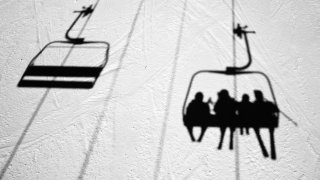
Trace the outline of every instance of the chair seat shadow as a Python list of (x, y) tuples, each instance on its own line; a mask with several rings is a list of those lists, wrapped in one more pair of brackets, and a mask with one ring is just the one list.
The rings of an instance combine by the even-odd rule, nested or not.
[[(74, 44), (68, 41), (55, 41), (46, 45), (31, 61), (21, 78), (18, 84), (18, 87), (32, 87), (55, 88), (83, 88), (85, 89), (92, 88), (97, 80), (100, 74), (106, 65), (108, 60), (109, 43), (101, 41), (91, 41), (85, 42), (85, 41), (80, 44)], [(82, 45), (95, 45), (91, 47), (92, 48), (96, 48), (98, 44), (100, 49), (101, 48), (105, 49), (105, 53), (104, 58), (100, 65), (95, 67), (89, 66), (67, 66), (59, 65), (61, 66), (49, 65), (35, 65), (36, 60), (44, 51), (52, 46), (57, 47), (57, 44), (71, 44), (70, 50)], [(57, 80), (56, 77), (63, 77), (77, 79), (75, 80)], [(87, 46), (83, 48), (89, 48), (91, 46)], [(53, 77), (51, 78), (43, 79), (47, 77)], [(38, 80), (34, 78), (39, 77)], [(88, 78), (85, 81), (84, 78)], [(31, 79), (31, 77), (35, 77)]]

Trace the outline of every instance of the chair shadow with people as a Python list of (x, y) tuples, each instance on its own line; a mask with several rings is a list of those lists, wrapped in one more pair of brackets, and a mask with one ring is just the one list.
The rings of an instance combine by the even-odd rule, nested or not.
[[(215, 104), (212, 101), (210, 97), (207, 102), (203, 101), (204, 96), (202, 92), (197, 92), (193, 100), (189, 104), (186, 111), (186, 115), (184, 117), (184, 123), (188, 130), (190, 137), (193, 142), (201, 142), (208, 127), (215, 127), (220, 128), (220, 138), (217, 149), (221, 150), (223, 145), (224, 138), (227, 128), (230, 132), (229, 149), (232, 150), (234, 146), (233, 138), (235, 130), (239, 127), (241, 136), (245, 134), (249, 135), (249, 129), (253, 129), (256, 136), (263, 155), (266, 158), (270, 156), (275, 161), (276, 157), (276, 152), (274, 135), (274, 131), (278, 126), (279, 110), (276, 104), (264, 98), (262, 91), (258, 90), (254, 90), (255, 101), (251, 102), (248, 94), (243, 94), (240, 103), (231, 97), (226, 89), (223, 89), (218, 92), (218, 98)], [(268, 129), (270, 136), (270, 155), (269, 154), (260, 133), (260, 129), (264, 128)], [(193, 127), (200, 127), (201, 131), (198, 139), (195, 138), (193, 132)], [(210, 114), (210, 103), (213, 107), (214, 114)]]

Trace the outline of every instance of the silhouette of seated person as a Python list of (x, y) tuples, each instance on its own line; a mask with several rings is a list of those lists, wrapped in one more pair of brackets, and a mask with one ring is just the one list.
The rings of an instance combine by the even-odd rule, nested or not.
[(221, 133), (220, 140), (218, 147), (218, 150), (222, 148), (223, 141), (226, 129), (228, 126), (230, 129), (230, 141), (229, 148), (233, 150), (233, 135), (236, 125), (235, 127), (236, 109), (236, 101), (228, 95), (230, 94), (228, 92), (225, 88), (218, 93), (218, 99), (214, 107), (214, 110), (216, 114), (216, 118), (219, 122), (220, 128)]
[(211, 98), (207, 102), (203, 102), (203, 93), (201, 92), (197, 92), (194, 99), (191, 101), (187, 108), (187, 111), (185, 124), (187, 128), (190, 135), (192, 141), (196, 141), (195, 140), (193, 133), (193, 126), (199, 126), (201, 127), (201, 131), (200, 136), (197, 142), (201, 142), (207, 128), (209, 119), (210, 117), (210, 112), (209, 103), (212, 103)]
[(242, 101), (238, 103), (238, 109), (237, 107), (238, 116), (238, 120), (240, 129), (240, 133), (242, 136), (243, 132), (244, 128), (245, 128), (247, 136), (249, 133), (250, 120), (251, 120), (253, 104), (250, 101), (249, 95), (247, 94), (243, 94), (242, 99)]
[(254, 123), (252, 124), (255, 132), (264, 157), (268, 157), (269, 156), (267, 151), (262, 140), (260, 133), (260, 129), (261, 127), (265, 127), (269, 128), (270, 134), (271, 155), (271, 159), (276, 159), (276, 155), (274, 137), (274, 129), (277, 125), (277, 119), (278, 113), (279, 111), (277, 106), (271, 102), (264, 99), (263, 93), (259, 90), (255, 90), (254, 92), (256, 100), (253, 104), (254, 106), (253, 112)]

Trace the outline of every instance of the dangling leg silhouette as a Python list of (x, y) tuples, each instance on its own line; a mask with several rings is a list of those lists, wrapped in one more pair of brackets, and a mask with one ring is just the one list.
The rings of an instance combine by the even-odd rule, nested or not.
[(230, 127), (230, 136), (229, 149), (232, 150), (233, 150), (233, 139), (235, 128), (234, 127)]
[(249, 135), (249, 127), (246, 127), (246, 134)]
[(200, 136), (198, 140), (198, 142), (201, 142), (207, 128), (207, 126), (201, 126), (201, 132)]
[(242, 125), (240, 128), (240, 134), (243, 135), (244, 129), (244, 127)]
[(195, 140), (195, 139), (193, 135), (193, 126), (187, 126), (188, 131), (192, 141), (193, 143)]
[(272, 128), (269, 128), (270, 138), (271, 153), (271, 159), (275, 160), (276, 158), (276, 152), (275, 145), (274, 134), (274, 130), (276, 129)]
[(260, 146), (264, 157), (268, 157), (268, 153), (264, 145), (263, 141), (261, 137), (259, 128), (254, 128), (254, 130), (255, 132)]
[(220, 127), (220, 134), (221, 132), (220, 137), (220, 141), (218, 147), (219, 151), (222, 147), (223, 141), (226, 129), (226, 127)]

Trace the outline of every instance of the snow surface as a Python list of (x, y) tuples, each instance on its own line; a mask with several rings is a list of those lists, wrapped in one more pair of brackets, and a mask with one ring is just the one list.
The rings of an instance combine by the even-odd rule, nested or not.
[[(294, 126), (285, 116), (281, 115), (279, 128), (275, 132), (277, 160), (263, 158), (255, 136), (252, 131), (250, 136), (238, 136), (237, 151), (228, 149), (227, 137), (222, 151), (217, 151), (220, 130), (213, 128), (208, 129), (202, 143), (192, 143), (182, 120), (182, 106), (192, 74), (199, 70), (206, 69), (222, 70), (233, 64), (231, 20), (231, 1), (225, 0), (214, 1), (204, 0), (101, 0), (81, 36), (89, 40), (107, 41), (111, 44), (109, 60), (93, 89), (70, 89), (18, 88), (17, 84), (32, 58), (48, 43), (55, 40), (63, 40), (65, 31), (77, 15), (72, 12), (96, 1), (85, 0), (67, 1), (63, 0), (0, 0), (0, 7), (0, 103), (0, 179), (181, 179), (320, 179), (320, 100), (320, 66), (318, 62), (320, 55), (320, 0), (260, 0), (236, 1), (236, 22), (249, 26), (248, 30), (255, 30), (258, 34), (248, 35), (254, 60), (250, 70), (264, 71), (271, 79), (281, 111), (297, 122), (299, 126)], [(198, 88), (223, 89), (228, 80), (211, 76), (202, 76), (197, 79)], [(245, 64), (247, 57), (243, 40), (237, 39), (237, 64)], [(266, 87), (265, 82), (256, 78), (239, 81), (239, 87)], [(75, 54), (72, 63), (78, 60), (89, 65), (95, 65), (95, 54), (85, 58), (80, 54)], [(268, 149), (269, 136), (266, 130), (261, 131)], [(49, 57), (41, 63), (51, 63), (57, 60)], [(205, 94), (205, 99), (215, 96), (215, 91)], [(80, 30), (80, 26), (76, 26), (72, 34), (77, 34)]]

